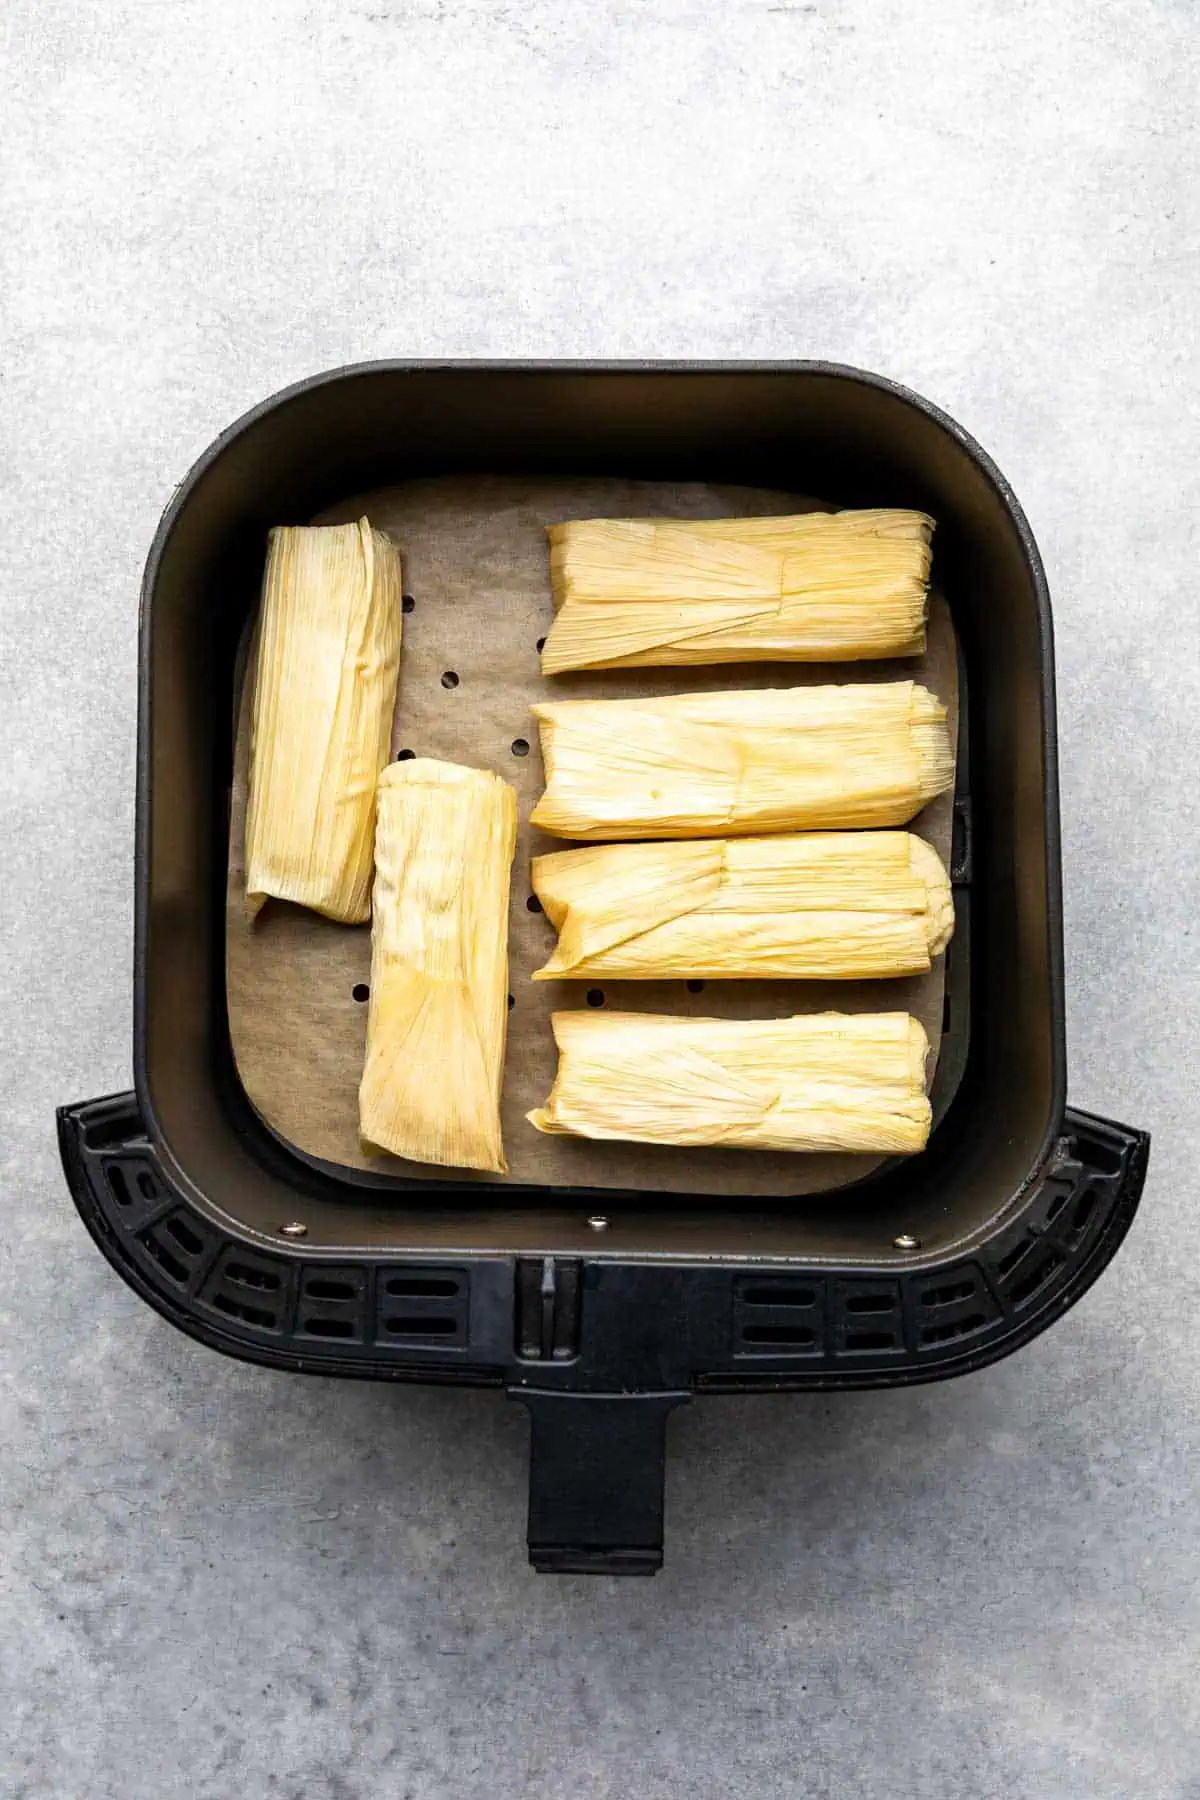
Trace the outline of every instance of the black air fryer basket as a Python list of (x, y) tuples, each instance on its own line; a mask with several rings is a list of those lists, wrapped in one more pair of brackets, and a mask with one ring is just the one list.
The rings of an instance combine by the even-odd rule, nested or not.
[[(206, 453), (171, 500), (151, 551), (142, 595), (137, 823), (135, 1091), (60, 1109), (60, 1146), (73, 1197), (96, 1242), (127, 1283), (178, 1327), (224, 1353), (295, 1372), (502, 1387), (532, 1415), (529, 1556), (540, 1570), (650, 1573), (661, 1564), (665, 1415), (694, 1394), (899, 1385), (980, 1369), (1043, 1331), (1089, 1287), (1119, 1247), (1142, 1194), (1148, 1136), (1067, 1106), (1053, 663), (1048, 595), (1033, 536), (1001, 474), (963, 431), (926, 402), (884, 380), (820, 363), (740, 367), (378, 364), (321, 375), (249, 413)], [(841, 506), (920, 507), (938, 520), (937, 571), (960, 637), (963, 702), (952, 873), (957, 910), (932, 1136), (925, 1152), (829, 1196), (773, 1201), (344, 1176), (289, 1150), (252, 1109), (235, 1071), (224, 994), (224, 910), (235, 654), (258, 597), (266, 532), (379, 483), (468, 470), (735, 482), (817, 493)]]

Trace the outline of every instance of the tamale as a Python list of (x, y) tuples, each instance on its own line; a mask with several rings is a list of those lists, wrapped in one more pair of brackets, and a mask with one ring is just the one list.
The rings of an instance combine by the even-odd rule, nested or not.
[(950, 882), (934, 849), (903, 830), (604, 845), (538, 856), (532, 862), (532, 887), (560, 938), (556, 950), (533, 980), (588, 976), (640, 980), (682, 978), (872, 978), (924, 973), (952, 935), (954, 914)]
[(542, 672), (549, 675), (573, 669), (763, 660), (846, 661), (923, 653), (933, 520), (918, 511), (875, 509), (778, 517), (705, 520), (592, 519), (549, 526), (551, 585), (557, 612), (542, 651)]
[(774, 1020), (736, 1021), (603, 1012), (561, 1012), (551, 1018), (561, 1061), (547, 1105), (527, 1115), (537, 1130), (668, 1145), (907, 1154), (924, 1148), (932, 1120), (924, 1082), (929, 1044), (921, 1024), (904, 1012), (850, 1015), (825, 1013)]
[(507, 1022), (509, 884), (518, 822), (515, 791), (497, 775), (422, 758), (390, 764), (379, 780), (370, 984), (365, 1065), (360, 1091), (360, 1132), (364, 1146), (422, 1162), (505, 1173), (499, 1111)]
[(911, 681), (699, 694), (628, 700), (579, 700), (534, 704), (548, 784), (532, 815), (533, 824), (562, 837), (580, 839), (685, 838), (787, 831), (874, 828), (905, 824), (933, 797), (950, 786), (955, 771), (944, 706), (925, 688)]
[(377, 779), (388, 754), (400, 659), (402, 602), (401, 557), (393, 543), (364, 519), (346, 526), (277, 528), (270, 533), (262, 601), (253, 704), (245, 851), (247, 908), (253, 916), (269, 895), (293, 901), (341, 922), (358, 923), (369, 918)]

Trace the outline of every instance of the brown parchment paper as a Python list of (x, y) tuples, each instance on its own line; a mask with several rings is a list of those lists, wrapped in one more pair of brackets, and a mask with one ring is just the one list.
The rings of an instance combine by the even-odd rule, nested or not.
[[(472, 1175), (362, 1152), (357, 1136), (357, 1090), (362, 1071), (367, 1009), (352, 994), (370, 976), (370, 928), (340, 926), (298, 907), (270, 900), (252, 925), (244, 908), (244, 829), (253, 651), (248, 653), (238, 706), (227, 898), (227, 1004), (238, 1073), (253, 1104), (276, 1132), (304, 1153), (324, 1161), (395, 1176), (754, 1196), (800, 1195), (856, 1182), (882, 1159), (872, 1157), (601, 1143), (537, 1133), (524, 1116), (548, 1094), (557, 1067), (549, 1014), (585, 1004), (587, 981), (531, 982), (555, 941), (549, 921), (528, 909), (530, 856), (565, 844), (529, 827), (529, 815), (545, 783), (530, 701), (545, 696), (611, 697), (903, 678), (922, 680), (948, 705), (953, 740), (957, 711), (956, 653), (948, 608), (935, 597), (924, 658), (889, 662), (724, 665), (713, 668), (615, 670), (542, 678), (537, 647), (553, 616), (545, 525), (586, 516), (708, 517), (769, 515), (816, 509), (793, 495), (730, 487), (592, 479), (470, 477), (419, 481), (354, 497), (314, 521), (340, 524), (365, 514), (400, 545), (412, 611), (406, 615), (393, 748), (493, 770), (517, 788), (520, 821), (510, 909), (510, 1015), (502, 1120), (509, 1176)], [(818, 1010), (907, 1010), (923, 1022), (936, 1056), (942, 1018), (943, 970), (940, 957), (929, 975), (871, 982), (710, 981), (695, 995), (682, 982), (608, 982), (603, 990), (609, 1008), (756, 1019)], [(953, 801), (948, 793), (925, 809), (911, 826), (949, 860)], [(450, 1069), (429, 1072), (432, 1080), (453, 1081)]]

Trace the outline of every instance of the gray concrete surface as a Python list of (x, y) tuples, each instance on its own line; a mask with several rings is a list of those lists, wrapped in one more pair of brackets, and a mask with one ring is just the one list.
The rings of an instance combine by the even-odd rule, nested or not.
[[(626, 1800), (849, 1796), (859, 1800), (1194, 1800), (1200, 1793), (1196, 1475), (1198, 1376), (1195, 786), (1200, 760), (1197, 599), (1198, 13), (1189, 0), (724, 0), (522, 0), (6, 0), (0, 27), (4, 61), (0, 526), (3, 1063), (0, 1792), (9, 1800)], [(944, 404), (993, 451), (1028, 507), (1052, 576), (1058, 626), (1073, 1097), (1157, 1133), (1141, 1224), (1105, 1281), (1053, 1333), (985, 1376), (909, 1394), (697, 1405), (673, 1424), (667, 1572), (652, 1584), (538, 1580), (522, 1566), (525, 1424), (497, 1398), (312, 1384), (226, 1363), (171, 1332), (118, 1283), (83, 1237), (56, 1166), (52, 1107), (128, 1084), (136, 597), (141, 561), (173, 482), (226, 422), (283, 383), (344, 360), (405, 354), (828, 356), (890, 372)]]

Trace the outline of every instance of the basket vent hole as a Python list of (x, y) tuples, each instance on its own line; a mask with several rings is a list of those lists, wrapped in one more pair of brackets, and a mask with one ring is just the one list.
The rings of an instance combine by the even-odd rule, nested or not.
[(170, 1278), (180, 1285), (186, 1285), (188, 1278), (188, 1272), (186, 1268), (160, 1240), (152, 1236), (144, 1240), (146, 1250)]
[(143, 1169), (138, 1171), (137, 1178), (137, 1186), (144, 1199), (151, 1200), (158, 1198), (158, 1191), (157, 1186), (149, 1171)]
[(402, 609), (403, 613), (408, 614), (412, 613), (415, 607), (415, 600), (413, 596), (405, 593), (402, 597)]
[(705, 987), (705, 982), (701, 979), (694, 979), (686, 981), (686, 988), (689, 993), (696, 994), (701, 993)]
[(546, 637), (542, 636), (537, 639), (536, 644), (536, 648), (539, 653), (543, 650), (546, 642)]
[(509, 993), (507, 997), (507, 1005), (509, 1010), (513, 1009), (515, 1005), (515, 997), (513, 994)]
[(457, 1321), (451, 1317), (428, 1315), (415, 1316), (389, 1315), (384, 1320), (385, 1331), (393, 1335), (411, 1337), (434, 1336), (448, 1336), (456, 1334), (458, 1327)]
[(893, 1295), (870, 1294), (850, 1295), (846, 1301), (846, 1311), (859, 1314), (870, 1314), (889, 1313), (895, 1310), (895, 1299)]
[(370, 990), (368, 984), (360, 982), (352, 986), (352, 996), (355, 1001), (361, 1003), (365, 1003), (369, 998)]
[(892, 1349), (896, 1346), (892, 1333), (879, 1331), (856, 1331), (847, 1333), (845, 1341), (847, 1350), (859, 1350), (863, 1351)]
[(1086, 1228), (1095, 1210), (1098, 1197), (1097, 1190), (1093, 1187), (1087, 1187), (1081, 1194), (1076, 1204), (1071, 1223), (1072, 1233), (1082, 1233)]
[(776, 1344), (788, 1346), (808, 1346), (815, 1342), (815, 1333), (810, 1327), (782, 1325), (746, 1326), (742, 1333), (743, 1342), (757, 1344)]
[(275, 1312), (234, 1299), (222, 1293), (214, 1295), (212, 1303), (215, 1309), (244, 1323), (272, 1330), (277, 1325), (277, 1316)]
[(1012, 1271), (1032, 1247), (1035, 1240), (1031, 1238), (1025, 1238), (1018, 1241), (1000, 1260), (997, 1265), (997, 1273), (1003, 1279)]
[(1062, 1211), (1070, 1196), (1068, 1190), (1063, 1190), (1052, 1197), (1045, 1216), (1046, 1225), (1052, 1223)]
[(407, 1275), (388, 1278), (383, 1287), (389, 1296), (400, 1297), (452, 1297), (460, 1291), (458, 1282), (449, 1278), (429, 1276)]
[(517, 737), (512, 741), (511, 748), (512, 753), (515, 757), (523, 758), (528, 755), (530, 747), (528, 740), (522, 737)]
[(532, 894), (527, 897), (525, 904), (528, 911), (535, 914), (543, 912), (542, 904), (536, 894)]
[(306, 1297), (330, 1300), (351, 1300), (356, 1298), (356, 1290), (350, 1283), (325, 1279), (314, 1279), (307, 1282), (304, 1289)]
[(416, 752), (409, 748), (403, 748), (397, 752), (396, 762), (402, 762), (415, 759)]
[(224, 1279), (237, 1285), (265, 1291), (277, 1291), (281, 1284), (279, 1275), (273, 1272), (261, 1269), (239, 1262), (230, 1262), (224, 1272)]
[(587, 1005), (592, 1008), (599, 1008), (605, 1005), (605, 996), (602, 989), (592, 988), (587, 990), (586, 997)]
[(321, 1317), (305, 1319), (303, 1329), (306, 1334), (315, 1336), (348, 1338), (355, 1335), (354, 1325), (351, 1320), (322, 1318)]
[(922, 1329), (920, 1336), (922, 1344), (931, 1344), (945, 1342), (968, 1335), (987, 1324), (986, 1314), (974, 1313), (959, 1320), (938, 1324), (928, 1325)]
[(1053, 1276), (1064, 1264), (1066, 1259), (1060, 1252), (1053, 1251), (1035, 1265), (1011, 1291), (1009, 1298), (1014, 1306), (1020, 1306), (1033, 1297)]
[(166, 1228), (173, 1239), (188, 1255), (197, 1256), (204, 1248), (203, 1240), (180, 1218), (176, 1217), (168, 1221)]
[(946, 1284), (926, 1290), (921, 1297), (921, 1304), (926, 1307), (938, 1307), (971, 1298), (975, 1292), (975, 1282), (970, 1279)]
[(445, 670), (440, 677), (442, 687), (449, 690), (455, 689), (460, 683), (460, 678), (457, 672), (453, 670)]
[(108, 1164), (106, 1172), (110, 1189), (117, 1204), (123, 1207), (128, 1207), (132, 1202), (132, 1196), (130, 1192), (124, 1171), (117, 1164)]
[(755, 1306), (788, 1307), (808, 1307), (814, 1304), (817, 1298), (816, 1291), (809, 1287), (759, 1287), (746, 1290), (743, 1295), (744, 1304)]

